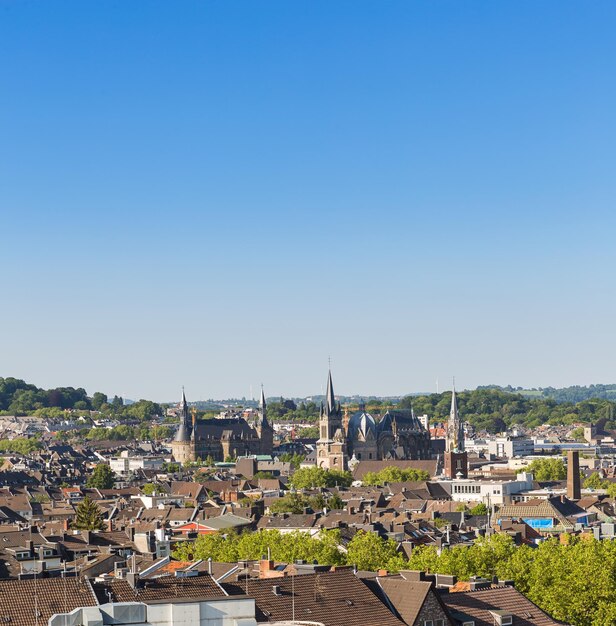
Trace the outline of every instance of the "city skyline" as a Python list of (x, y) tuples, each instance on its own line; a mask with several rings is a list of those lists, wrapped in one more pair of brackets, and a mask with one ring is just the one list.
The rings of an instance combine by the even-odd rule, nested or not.
[(456, 375), (462, 389), (491, 384), (537, 387), (608, 383), (613, 379), (615, 230), (616, 94), (610, 61), (616, 56), (616, 7), (610, 4), (462, 3), (270, 2), (265, 9), (251, 2), (223, 3), (89, 3), (61, 0), (53, 3), (3, 2), (0, 39), (6, 63), (0, 73), (6, 97), (0, 101), (0, 200), (4, 237), (0, 252), (4, 287), (0, 376), (14, 376), (45, 387), (69, 385), (164, 401), (175, 398), (182, 383), (193, 398), (245, 396), (262, 381), (271, 394), (302, 397), (319, 391), (325, 383), (329, 354), (339, 393), (387, 396), (434, 389)]

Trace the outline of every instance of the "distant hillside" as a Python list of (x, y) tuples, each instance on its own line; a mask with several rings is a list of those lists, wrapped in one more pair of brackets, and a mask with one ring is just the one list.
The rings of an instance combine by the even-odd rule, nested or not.
[[(590, 399), (575, 403), (565, 402), (558, 403), (554, 398), (539, 396), (529, 397), (519, 393), (510, 393), (499, 388), (491, 387), (457, 393), (459, 411), (463, 419), (479, 430), (485, 430), (491, 433), (501, 432), (511, 426), (518, 425), (533, 428), (546, 423), (554, 425), (593, 422), (601, 428), (615, 429), (616, 403), (605, 399)], [(451, 400), (451, 392), (424, 396), (408, 396), (402, 399), (398, 406), (403, 408), (412, 406), (417, 414), (425, 413), (434, 421), (443, 421), (448, 418)]]
[(554, 400), (559, 403), (564, 403), (568, 402), (573, 403), (582, 402), (587, 400), (598, 399), (608, 400), (616, 402), (616, 384), (598, 384), (587, 386), (572, 386), (564, 388), (552, 388), (554, 387), (526, 389), (519, 387), (515, 388), (511, 386), (503, 387), (495, 385), (481, 386), (477, 387), (478, 390), (489, 389), (494, 389), (507, 392), (520, 394), (527, 397), (538, 398), (549, 398)]

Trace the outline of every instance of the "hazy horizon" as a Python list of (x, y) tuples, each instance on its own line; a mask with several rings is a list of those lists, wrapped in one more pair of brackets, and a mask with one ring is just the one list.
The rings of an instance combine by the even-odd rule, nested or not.
[(305, 397), (324, 388), (330, 355), (336, 393), (390, 396), (450, 387), (453, 375), (461, 389), (487, 384), (564, 387), (614, 380), (616, 229), (616, 160), (615, 5), (606, 3), (370, 2), (202, 2), (57, 2), (3, 2), (0, 38), (5, 63), (0, 70), (5, 97), (0, 102), (0, 206), (3, 228), (0, 375), (18, 377), (43, 387), (70, 386), (168, 402), (185, 386), (188, 398), (247, 396), (263, 383), (268, 395)]

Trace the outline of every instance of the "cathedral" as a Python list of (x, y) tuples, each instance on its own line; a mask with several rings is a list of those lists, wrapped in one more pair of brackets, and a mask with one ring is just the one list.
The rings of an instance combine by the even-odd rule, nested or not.
[(383, 460), (390, 459), (413, 460), (425, 460), (431, 458), (431, 445), (429, 433), (422, 425), (411, 410), (388, 410), (378, 421), (360, 405), (359, 411), (350, 416), (335, 400), (331, 371), (328, 375), (326, 397), (320, 408), (319, 427), (319, 439), (317, 443), (317, 465), (327, 469), (347, 469), (349, 463), (365, 460)]
[(191, 419), (184, 391), (180, 404), (180, 423), (174, 439), (171, 445), (174, 459), (181, 463), (202, 460), (210, 456), (216, 461), (223, 461), (228, 458), (234, 458), (238, 456), (263, 454), (271, 456), (273, 449), (273, 429), (267, 420), (265, 395), (262, 389), (259, 412), (256, 421), (252, 425), (242, 418), (235, 418), (213, 419), (197, 422), (194, 411)]

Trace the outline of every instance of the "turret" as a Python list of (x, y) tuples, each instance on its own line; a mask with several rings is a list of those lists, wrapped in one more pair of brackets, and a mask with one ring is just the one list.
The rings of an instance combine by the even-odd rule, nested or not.
[(184, 388), (182, 388), (182, 398), (180, 402), (180, 423), (174, 440), (177, 442), (186, 442), (190, 441), (191, 435), (191, 430), (188, 405), (186, 399)]

